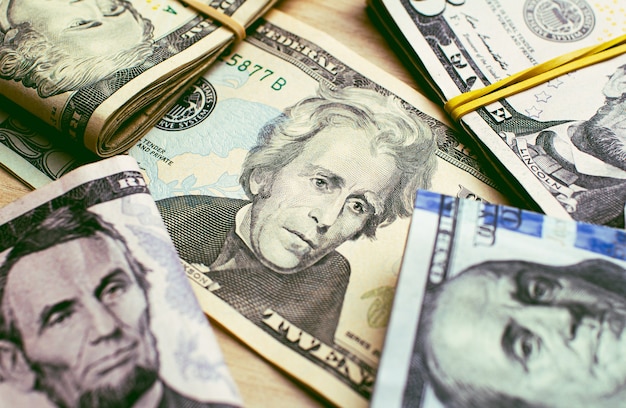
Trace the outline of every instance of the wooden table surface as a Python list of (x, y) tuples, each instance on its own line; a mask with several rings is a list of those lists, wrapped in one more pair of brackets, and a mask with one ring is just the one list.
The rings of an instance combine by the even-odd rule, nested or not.
[[(386, 70), (415, 89), (420, 89), (418, 84), (400, 62), (394, 53), (390, 50), (387, 42), (373, 24), (367, 15), (365, 0), (282, 0), (277, 4), (276, 8), (330, 35), (376, 65)], [(291, 379), (259, 357), (245, 346), (213, 323), (214, 328), (226, 360), (247, 407), (316, 407), (325, 406), (324, 401)], [(0, 167), (0, 208), (28, 193), (29, 189)]]

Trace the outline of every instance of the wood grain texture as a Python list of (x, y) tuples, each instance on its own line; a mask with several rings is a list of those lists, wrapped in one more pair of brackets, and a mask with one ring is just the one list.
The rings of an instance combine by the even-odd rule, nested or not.
[(14, 201), (28, 193), (30, 190), (27, 186), (22, 183), (5, 170), (0, 167), (0, 208), (13, 201)]
[(378, 29), (374, 25), (366, 12), (366, 0), (284, 0), (279, 2), (276, 8), (309, 25), (330, 35), (343, 44), (349, 47), (355, 52), (375, 65), (393, 75), (415, 89), (420, 89), (420, 87), (397, 57), (389, 48), (389, 44)]

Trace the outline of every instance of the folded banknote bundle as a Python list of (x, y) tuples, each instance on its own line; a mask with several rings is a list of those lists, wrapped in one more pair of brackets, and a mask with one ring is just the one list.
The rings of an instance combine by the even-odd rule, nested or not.
[(570, 220), (563, 220), (516, 208), (456, 198), (420, 190), (417, 198), (372, 402), (373, 407), (478, 407), (525, 406), (570, 407), (621, 407), (625, 397), (624, 329), (626, 325), (626, 234), (624, 230)]
[[(626, 175), (624, 113), (626, 49), (623, 38), (611, 52), (612, 57), (537, 84), (529, 89), (495, 100), (460, 118), (460, 123), (481, 145), (494, 164), (510, 181), (526, 191), (543, 211), (551, 215), (623, 228), (626, 199)], [(558, 57), (583, 49), (620, 39), (626, 19), (623, 8), (615, 1), (553, 0), (499, 1), (484, 0), (452, 1), (370, 0), (371, 10), (383, 29), (392, 37), (410, 65), (428, 80), (441, 102), (447, 102), (458, 95), (485, 87)]]
[(106, 157), (124, 152), (146, 133), (173, 104), (188, 85), (194, 81), (237, 36), (229, 26), (219, 21), (220, 16), (225, 16), (227, 22), (235, 21), (244, 30), (273, 5), (273, 0), (211, 1), (207, 7), (217, 10), (211, 18), (176, 0), (165, 0), (158, 3), (136, 0), (90, 0), (78, 3), (51, 4), (29, 1), (1, 0), (0, 5), (0, 94), (21, 106), (51, 127), (47, 132), (58, 131), (60, 137), (85, 147), (99, 156)]

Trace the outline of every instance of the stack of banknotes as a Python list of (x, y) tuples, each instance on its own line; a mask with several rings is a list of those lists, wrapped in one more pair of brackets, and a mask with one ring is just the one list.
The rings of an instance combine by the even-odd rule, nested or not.
[[(615, 198), (625, 183), (597, 176), (604, 184), (596, 189), (582, 186), (582, 175), (557, 194), (513, 173), (511, 168), (547, 162), (548, 146), (539, 147), (537, 132), (515, 133), (518, 125), (544, 123), (520, 113), (500, 128), (470, 127), (472, 117), (484, 120), (480, 112), (462, 118), (469, 135), (453, 124), (441, 105), (450, 76), (428, 75), (438, 85), (442, 100), (433, 101), (378, 68), (323, 33), (273, 9), (251, 25), (244, 40), (226, 48), (137, 142), (129, 142), (126, 155), (87, 165), (96, 158), (67, 147), (62, 130), (50, 135), (48, 125), (23, 108), (15, 94), (2, 101), (0, 116), (0, 160), (3, 166), (33, 187), (42, 199), (27, 198), (12, 207), (0, 224), (7, 224), (6, 253), (29, 230), (67, 202), (102, 209), (105, 218), (115, 225), (134, 217), (140, 225), (121, 234), (162, 270), (188, 279), (172, 292), (192, 290), (202, 311), (262, 356), (332, 404), (340, 406), (524, 406), (526, 394), (549, 395), (564, 406), (617, 406), (621, 350), (616, 345), (623, 326), (621, 298), (607, 289), (595, 298), (588, 287), (609, 288), (624, 280), (624, 234), (621, 230), (574, 221), (567, 217), (623, 227), (623, 206)], [(191, 355), (206, 340), (184, 329), (169, 330), (175, 361), (157, 373), (173, 370), (172, 379), (155, 380), (158, 390), (146, 397), (158, 399), (172, 391), (178, 397), (236, 406), (241, 403), (216, 350), (211, 361)], [(557, 348), (516, 315), (500, 316), (499, 309), (522, 309), (517, 303), (528, 301), (532, 306), (560, 305), (561, 297), (572, 315), (564, 326), (568, 348), (580, 348), (580, 355), (549, 356), (557, 360), (534, 360), (536, 354)], [(473, 395), (467, 378), (435, 377), (436, 371), (448, 361), (460, 365), (462, 375), (485, 380), (477, 388), (511, 375), (510, 388), (519, 388), (520, 394), (507, 393), (508, 389), (487, 389), (497, 402)], [(465, 7), (464, 2), (421, 1), (405, 2), (428, 19)], [(532, 388), (552, 383), (563, 371), (591, 386), (597, 381), (605, 399), (584, 399), (577, 394), (581, 386), (568, 378), (567, 387)], [(166, 230), (178, 256), (176, 266), (163, 260), (171, 250), (168, 239), (158, 246), (143, 224)], [(202, 395), (174, 386), (187, 375), (220, 388)], [(65, 400), (47, 393), (48, 388), (7, 387), (7, 397), (19, 392), (60, 404)], [(524, 374), (547, 367), (563, 370), (547, 373), (537, 383), (522, 384)], [(516, 367), (518, 378), (489, 354), (497, 346)], [(447, 361), (427, 360), (420, 347), (434, 349), (441, 342)], [(490, 283), (510, 303), (489, 309)], [(610, 279), (588, 272), (573, 272), (574, 285), (561, 275), (584, 269), (611, 269)], [(95, 199), (77, 185), (106, 178), (90, 191), (115, 198)], [(574, 360), (585, 357), (596, 365), (583, 368), (592, 374), (574, 375)], [(141, 191), (145, 204), (133, 204), (115, 191)], [(456, 325), (440, 328), (428, 314), (446, 314)], [(494, 151), (481, 135), (491, 132), (505, 145)], [(505, 7), (485, 0), (483, 20)], [(502, 204), (531, 207), (536, 204), (557, 219)], [(40, 206), (46, 207), (17, 223), (18, 212)], [(583, 330), (596, 339), (585, 345), (573, 344)], [(87, 256), (67, 250), (62, 258), (87, 262)], [(69, 297), (69, 312), (58, 319), (67, 324), (77, 307)], [(500, 102), (504, 116), (517, 112), (512, 102)], [(507, 151), (514, 159), (504, 169), (499, 153)], [(535, 321), (548, 327), (557, 323), (541, 315)], [(617, 87), (624, 80), (617, 74), (605, 77)], [(549, 119), (551, 125), (575, 125), (566, 119)], [(545, 98), (572, 102), (556, 91)], [(524, 149), (535, 152), (530, 162), (519, 156)], [(107, 374), (116, 362), (103, 364), (98, 373)], [(579, 104), (551, 112), (575, 113)], [(474, 362), (484, 356), (488, 364), (484, 371)], [(444, 295), (447, 287), (460, 289), (462, 294)], [(466, 9), (464, 24), (477, 24)], [(433, 44), (431, 33), (422, 35), (425, 44)], [(481, 73), (473, 84), (489, 83)], [(584, 299), (564, 299), (569, 291)], [(117, 200), (113, 210), (101, 203)], [(455, 328), (462, 323), (468, 326), (466, 333)], [(111, 288), (112, 297), (126, 289)], [(583, 11), (583, 0), (571, 1)], [(489, 282), (502, 275), (504, 284)], [(442, 25), (428, 25), (437, 34)], [(546, 191), (553, 204), (537, 191)], [(431, 330), (438, 341), (428, 342)], [(600, 13), (591, 7), (585, 15)], [(450, 379), (452, 391), (444, 389)]]
[[(545, 213), (552, 215), (623, 228), (626, 199), (626, 132), (625, 128), (626, 58), (623, 50), (610, 59), (557, 77), (526, 90), (495, 101), (461, 117), (461, 124), (482, 146), (499, 169), (528, 193)], [(427, 78), (441, 101), (445, 102), (463, 93), (490, 85), (524, 70), (573, 51), (616, 39), (625, 35), (626, 14), (622, 5), (612, 0), (515, 0), (369, 0), (369, 5), (381, 28), (392, 38), (410, 66)]]
[[(90, 0), (76, 4), (69, 2), (62, 6), (52, 4), (44, 6), (38, 2), (2, 0), (0, 4), (0, 94), (21, 106), (69, 139), (100, 156), (105, 157), (124, 152), (151, 128), (172, 106), (185, 88), (195, 81), (236, 37), (231, 29), (176, 0), (150, 1), (128, 0)], [(211, 1), (209, 6), (246, 28), (273, 5), (274, 0), (230, 0), (226, 1)]]

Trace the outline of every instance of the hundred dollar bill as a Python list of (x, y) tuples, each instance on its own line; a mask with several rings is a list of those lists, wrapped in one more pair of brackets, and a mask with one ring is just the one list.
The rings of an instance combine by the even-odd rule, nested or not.
[(260, 354), (338, 406), (366, 406), (375, 376), (405, 241), (414, 194), (419, 185), (450, 194), (496, 202), (506, 201), (475, 156), (464, 146), (463, 135), (450, 128), (440, 108), (409, 87), (389, 76), (325, 35), (274, 10), (250, 30), (246, 40), (224, 54), (139, 143), (128, 151), (141, 166), (205, 312)]
[(404, 257), (372, 402), (372, 407), (490, 407), (537, 406), (562, 407), (621, 407), (626, 396), (626, 381), (624, 331), (626, 324), (626, 233), (620, 229), (555, 218), (516, 208), (460, 199), (420, 190), (417, 195)]
[[(70, 139), (99, 155), (105, 157), (125, 151), (147, 132), (174, 103), (185, 88), (196, 79), (236, 36), (229, 29), (175, 0), (152, 1), (148, 0), (89, 0), (78, 3), (49, 4), (31, 0), (0, 0), (0, 93), (31, 112)], [(247, 27), (273, 4), (273, 0), (210, 0), (209, 5)]]
[[(626, 57), (622, 55), (612, 59), (562, 76), (528, 90), (493, 103), (463, 117), (460, 123), (480, 141), (502, 167), (512, 175), (547, 214), (613, 226), (624, 227), (624, 205), (626, 201), (626, 160), (624, 124), (624, 69)], [(442, 100), (446, 101), (464, 92), (480, 88), (555, 57), (623, 35), (626, 13), (616, 2), (605, 0), (590, 2), (583, 0), (534, 0), (516, 1), (484, 0), (449, 1), (371, 0), (370, 4), (382, 25), (399, 41), (409, 60), (428, 77)]]
[(0, 405), (4, 407), (30, 406), (45, 407), (101, 407), (124, 406), (159, 407), (226, 407), (243, 406), (212, 331), (194, 296), (174, 247), (135, 160), (129, 157), (116, 157), (82, 167), (10, 204), (0, 210), (0, 279), (1, 308), (0, 339), (2, 357), (0, 363)]

